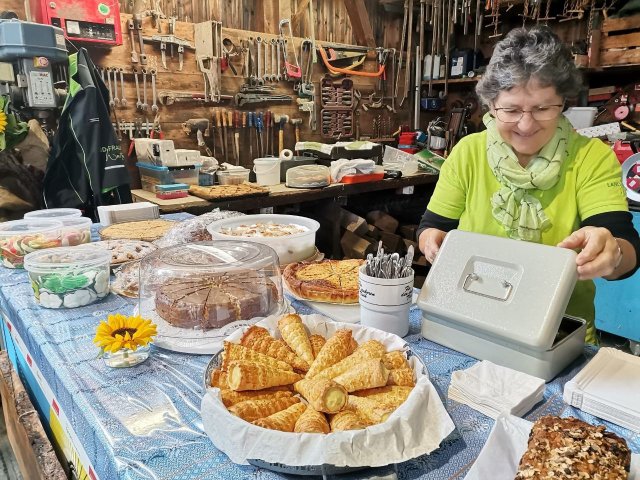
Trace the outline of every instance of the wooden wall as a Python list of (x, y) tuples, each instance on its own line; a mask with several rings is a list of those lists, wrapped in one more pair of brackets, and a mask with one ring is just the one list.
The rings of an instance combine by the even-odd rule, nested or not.
[[(266, 104), (239, 108), (231, 101), (206, 105), (195, 102), (176, 103), (170, 106), (159, 105), (159, 119), (166, 138), (173, 140), (177, 148), (197, 149), (195, 135), (186, 135), (181, 125), (189, 118), (205, 118), (212, 122), (216, 110), (269, 111), (292, 118), (302, 118), (301, 139), (331, 143), (336, 140), (320, 138), (320, 82), (327, 72), (320, 59), (314, 66), (312, 79), (317, 93), (316, 102), (318, 129), (313, 133), (309, 126), (309, 113), (299, 111), (292, 82), (269, 83), (276, 86), (276, 93), (292, 96), (291, 104)], [(181, 18), (187, 20), (223, 19), (222, 35), (240, 46), (240, 40), (260, 36), (269, 40), (278, 34), (278, 23), (258, 21), (270, 17), (263, 9), (271, 2), (252, 2), (212, 0), (208, 1), (184, 2)], [(126, 12), (136, 7), (125, 1), (121, 6), (122, 16), (123, 45), (109, 49), (88, 48), (95, 65), (104, 68), (122, 68), (124, 72), (127, 107), (114, 109), (119, 121), (132, 121), (136, 119), (153, 122), (155, 116), (149, 111), (146, 115), (135, 109), (136, 94), (127, 24), (131, 15)], [(167, 51), (167, 71), (162, 67), (159, 46), (145, 43), (144, 47), (148, 60), (146, 68), (157, 70), (157, 89), (190, 91), (202, 93), (204, 89), (204, 79), (198, 68), (193, 50), (185, 49), (183, 70), (178, 72), (178, 57), (170, 58)], [(315, 39), (351, 44), (356, 41), (342, 0), (312, 1), (315, 18)], [(400, 124), (408, 124), (412, 103), (408, 100), (394, 113), (386, 108), (364, 111), (360, 109), (359, 122), (361, 136), (373, 135), (373, 120), (381, 122), (389, 134), (396, 130)], [(366, 0), (378, 47), (387, 45), (387, 40), (399, 45), (400, 33), (396, 27), (401, 26), (402, 16), (391, 16), (389, 22), (384, 21), (384, 15), (377, 15), (378, 7), (374, 0)], [(242, 57), (235, 57), (232, 61), (237, 70), (237, 76), (229, 68), (221, 77), (222, 95), (235, 95), (245, 80), (241, 77)], [(288, 11), (280, 1), (280, 13), (291, 13), (294, 35), (310, 36), (308, 6), (298, 15), (293, 0)], [(255, 130), (253, 134), (253, 159), (249, 155), (248, 143), (250, 135), (248, 129), (240, 129), (241, 152), (240, 164), (250, 167), (257, 156), (255, 152)], [(363, 102), (374, 92), (379, 95), (375, 79), (352, 76), (355, 88), (362, 94)], [(177, 21), (176, 35), (194, 43), (194, 24), (190, 21)], [(284, 131), (285, 148), (294, 149), (294, 127), (288, 123)], [(143, 35), (152, 35), (158, 32), (152, 25), (152, 18), (148, 16), (143, 19)], [(369, 58), (363, 66), (364, 71), (377, 71), (377, 62)], [(160, 1), (161, 5), (167, 15), (172, 15), (172, 3)], [(131, 158), (130, 169), (136, 186), (135, 158)], [(217, 133), (206, 139), (209, 147), (218, 142)], [(150, 76), (147, 76), (147, 95), (151, 105), (151, 91)], [(391, 78), (384, 84), (385, 92), (392, 92)], [(168, 20), (160, 20), (163, 33), (168, 31)], [(222, 162), (220, 147), (216, 147), (214, 152), (217, 159)], [(128, 149), (128, 136), (123, 134), (123, 149)], [(294, 41), (298, 52), (301, 38), (297, 36)], [(271, 33), (252, 30), (256, 25)], [(274, 14), (270, 18), (287, 18)], [(141, 91), (143, 79), (139, 76)], [(139, 70), (141, 65), (134, 65)]]

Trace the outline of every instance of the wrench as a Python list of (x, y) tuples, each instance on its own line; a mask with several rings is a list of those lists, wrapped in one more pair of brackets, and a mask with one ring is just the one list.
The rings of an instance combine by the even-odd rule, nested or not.
[(264, 66), (265, 64), (263, 80), (267, 81), (271, 81), (271, 75), (268, 73), (271, 71), (272, 67), (271, 65), (267, 70), (267, 63), (271, 62), (270, 61), (269, 46), (269, 41), (265, 39), (264, 42), (264, 47), (265, 45), (264, 52)]
[(121, 104), (122, 108), (126, 108), (128, 103), (127, 100), (125, 96), (125, 88), (123, 74), (123, 68), (119, 68), (120, 79), (121, 89)]
[(118, 96), (117, 72), (118, 68), (113, 68), (113, 72), (114, 92), (114, 101), (116, 108), (120, 107), (120, 100)]
[(156, 70), (152, 68), (151, 72), (152, 90), (153, 103), (151, 107), (152, 111), (154, 114), (158, 112), (157, 98), (156, 91)]
[(138, 33), (138, 37), (140, 46), (140, 53), (139, 60), (141, 65), (146, 65), (147, 61), (147, 57), (144, 51), (144, 45), (142, 35), (142, 18), (140, 14), (134, 14), (134, 26)]
[(282, 40), (278, 38), (276, 45), (277, 54), (276, 52), (277, 61), (277, 65), (276, 80), (277, 82), (281, 81), (282, 77), (281, 72), (281, 65), (280, 61), (281, 55), (281, 50)]
[(109, 103), (110, 107), (114, 108), (115, 104), (114, 97), (113, 98), (112, 90), (111, 71), (111, 67), (107, 67), (107, 76), (108, 84), (109, 98), (110, 96)]
[(262, 38), (258, 36), (255, 40), (257, 45), (257, 66), (256, 77), (261, 80), (262, 80), (261, 70), (261, 66), (262, 62), (261, 63)]
[(131, 46), (131, 62), (134, 63), (138, 63), (138, 54), (135, 47), (134, 30), (134, 23), (133, 19), (129, 19), (128, 24), (129, 35)]
[(274, 37), (271, 41), (271, 47), (270, 45), (271, 53), (271, 81), (276, 81), (277, 79), (276, 62), (276, 51), (277, 41)]
[(139, 82), (138, 73), (136, 69), (133, 70), (136, 88), (137, 101), (136, 102), (136, 109), (138, 110), (142, 110), (142, 104), (140, 96), (139, 86)]
[(141, 106), (141, 108), (145, 113), (148, 109), (147, 97), (146, 86), (146, 80), (147, 70), (144, 68), (142, 68), (143, 84), (143, 102)]

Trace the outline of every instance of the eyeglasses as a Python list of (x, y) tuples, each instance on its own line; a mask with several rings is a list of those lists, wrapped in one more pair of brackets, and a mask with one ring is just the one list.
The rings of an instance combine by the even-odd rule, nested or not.
[(554, 105), (546, 105), (537, 107), (531, 110), (525, 110), (514, 108), (494, 108), (497, 118), (504, 123), (517, 123), (522, 119), (525, 113), (530, 113), (534, 120), (539, 121), (547, 121), (555, 119), (559, 114), (564, 106), (564, 104), (558, 104)]

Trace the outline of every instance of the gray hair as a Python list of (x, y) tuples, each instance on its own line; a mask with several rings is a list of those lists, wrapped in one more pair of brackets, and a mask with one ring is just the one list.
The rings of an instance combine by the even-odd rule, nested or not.
[(490, 61), (484, 74), (476, 86), (476, 92), (483, 105), (490, 106), (501, 91), (508, 90), (514, 87), (526, 85), (529, 80), (535, 78), (543, 87), (553, 86), (563, 99), (575, 98), (583, 87), (583, 81), (581, 73), (576, 67), (570, 51), (548, 27), (535, 27), (529, 30), (522, 28), (514, 29), (502, 40), (496, 44)]

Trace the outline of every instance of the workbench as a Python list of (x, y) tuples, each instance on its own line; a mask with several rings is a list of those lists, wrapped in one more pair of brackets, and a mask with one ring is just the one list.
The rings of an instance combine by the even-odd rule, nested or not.
[(265, 187), (269, 189), (269, 195), (211, 202), (191, 195), (184, 198), (165, 200), (158, 199), (153, 193), (143, 190), (132, 190), (133, 201), (147, 201), (158, 205), (162, 214), (183, 211), (188, 211), (194, 213), (201, 213), (217, 208), (225, 210), (246, 211), (253, 211), (263, 208), (290, 205), (307, 202), (313, 202), (324, 199), (332, 199), (351, 196), (363, 193), (396, 189), (415, 186), (435, 184), (438, 178), (436, 174), (424, 173), (418, 173), (395, 179), (384, 179), (379, 181), (353, 184), (332, 184), (324, 188), (310, 189), (289, 188), (282, 184)]

